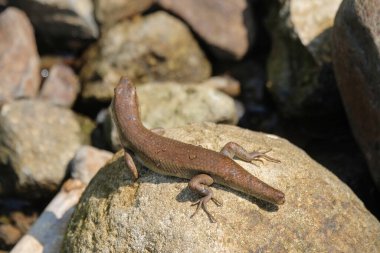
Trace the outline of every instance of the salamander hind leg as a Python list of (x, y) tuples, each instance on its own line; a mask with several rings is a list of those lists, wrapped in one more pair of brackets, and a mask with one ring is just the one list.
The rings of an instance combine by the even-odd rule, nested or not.
[(267, 155), (267, 153), (271, 151), (271, 149), (264, 151), (256, 150), (258, 151), (249, 152), (243, 148), (243, 147), (238, 144), (234, 142), (229, 142), (221, 149), (220, 153), (232, 159), (236, 156), (237, 157), (242, 160), (247, 162), (258, 161), (263, 163), (263, 159), (272, 162), (278, 163), (281, 161)]
[(128, 168), (131, 172), (133, 177), (133, 180), (137, 180), (138, 178), (138, 173), (133, 157), (129, 154), (127, 150), (124, 151), (124, 156), (125, 162)]
[(191, 218), (196, 215), (201, 207), (205, 212), (208, 216), (211, 221), (212, 222), (216, 222), (216, 219), (211, 215), (207, 209), (206, 204), (211, 200), (218, 206), (222, 205), (220, 201), (219, 201), (213, 196), (213, 192), (209, 186), (215, 181), (209, 175), (205, 174), (200, 174), (195, 176), (194, 176), (190, 181), (188, 185), (191, 190), (203, 196), (202, 198), (201, 198), (196, 202), (191, 205), (197, 205), (197, 207), (195, 211), (191, 216)]

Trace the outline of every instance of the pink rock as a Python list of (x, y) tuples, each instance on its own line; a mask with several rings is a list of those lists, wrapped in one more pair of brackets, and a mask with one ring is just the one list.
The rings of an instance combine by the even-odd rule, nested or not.
[(40, 85), (39, 64), (39, 60), (32, 26), (26, 15), (21, 11), (15, 8), (8, 8), (0, 14), (0, 81), (0, 106), (6, 102), (21, 97), (34, 97), (37, 93)]
[(71, 68), (65, 65), (61, 64), (57, 64), (52, 67), (48, 73), (48, 77), (44, 82), (40, 94), (40, 98), (50, 101), (53, 104), (67, 107), (71, 107), (74, 103), (80, 90), (80, 85), (79, 81), (77, 77)]

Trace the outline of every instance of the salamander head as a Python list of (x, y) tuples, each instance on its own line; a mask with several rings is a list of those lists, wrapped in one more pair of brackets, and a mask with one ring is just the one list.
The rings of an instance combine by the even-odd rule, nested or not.
[(136, 96), (136, 91), (135, 87), (131, 81), (126, 77), (124, 76), (123, 78), (122, 76), (117, 86), (114, 90), (115, 94), (115, 97), (121, 97), (125, 100), (129, 101), (131, 100), (135, 100)]

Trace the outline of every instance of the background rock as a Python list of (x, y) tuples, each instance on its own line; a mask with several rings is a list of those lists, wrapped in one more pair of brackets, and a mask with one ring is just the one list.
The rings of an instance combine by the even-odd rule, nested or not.
[[(139, 100), (141, 119), (145, 127), (149, 129), (158, 128), (167, 128), (181, 126), (191, 123), (198, 122), (208, 122), (232, 124), (236, 124), (238, 119), (235, 105), (233, 99), (219, 91), (212, 88), (195, 85), (187, 85), (185, 86), (169, 82), (167, 83), (151, 83), (142, 85), (137, 87), (138, 98)], [(109, 116), (106, 125), (111, 126), (112, 131), (106, 131), (107, 135), (111, 134), (111, 136), (107, 136), (107, 140), (111, 140), (112, 146), (114, 150), (118, 150), (120, 146), (117, 130), (111, 121)]]
[(272, 49), (268, 61), (268, 81), (267, 86), (274, 97), (280, 111), (286, 117), (317, 115), (327, 115), (335, 113), (341, 108), (339, 96), (335, 83), (331, 62), (331, 29), (336, 12), (342, 0), (286, 0), (284, 1), (272, 1), (271, 11), (267, 21), (268, 27), (272, 37)]
[(223, 206), (219, 208), (209, 204), (209, 210), (217, 217), (218, 223), (210, 223), (203, 211), (192, 219), (188, 218), (194, 210), (187, 201), (198, 198), (187, 189), (187, 180), (163, 176), (142, 169), (140, 178), (135, 184), (131, 180), (131, 173), (126, 169), (121, 151), (114, 160), (101, 170), (91, 182), (83, 196), (70, 222), (63, 247), (63, 252), (81, 252), (90, 251), (95, 248), (100, 251), (131, 252), (262, 252), (378, 252), (380, 248), (380, 224), (364, 207), (362, 203), (346, 185), (300, 150), (285, 140), (271, 135), (265, 135), (226, 125), (204, 124), (198, 125), (194, 124), (181, 128), (167, 130), (165, 135), (185, 142), (219, 151), (226, 142), (231, 141), (238, 142), (249, 150), (272, 148), (270, 155), (281, 160), (280, 164), (267, 162), (259, 167), (237, 160), (246, 169), (264, 181), (286, 193), (286, 203), (278, 208), (258, 200), (220, 186), (213, 187), (216, 196), (223, 201)]
[(354, 134), (368, 162), (374, 180), (377, 184), (378, 189), (380, 189), (380, 87), (380, 28), (379, 24), (380, 18), (380, 7), (377, 1), (372, 0), (360, 1), (344, 0), (337, 15), (333, 31), (334, 66), (339, 87), (348, 117)]
[(196, 33), (210, 45), (216, 55), (221, 58), (231, 58), (240, 59), (246, 54), (253, 39), (254, 33), (254, 25), (249, 3), (245, 0), (227, 0), (223, 1), (215, 0), (184, 0), (180, 1), (172, 0), (158, 0), (158, 3), (163, 7), (179, 16), (187, 22)]
[(210, 75), (211, 70), (210, 65), (191, 34), (188, 28), (177, 19), (163, 12), (156, 12), (141, 18), (136, 18), (131, 21), (127, 20), (116, 25), (106, 32), (99, 42), (97, 47), (89, 49), (85, 55), (85, 64), (81, 71), (81, 78), (84, 83), (84, 90), (82, 94), (84, 98), (95, 98), (98, 100), (111, 100), (113, 96), (113, 90), (122, 75), (126, 75), (136, 83), (143, 83), (151, 81), (164, 81), (169, 80), (181, 82), (197, 82), (207, 79)]
[(123, 19), (140, 13), (144, 11), (150, 7), (154, 2), (154, 0), (94, 0), (95, 13), (97, 21), (103, 26), (109, 26)]
[(43, 0), (30, 0), (26, 1), (22, 0), (8, 0), (9, 5), (15, 6), (25, 11), (29, 17), (35, 29), (38, 40), (43, 49), (50, 48), (56, 50), (60, 48), (68, 48), (74, 50), (82, 49), (88, 42), (98, 37), (98, 29), (93, 16), (93, 2), (90, 0), (73, 1), (69, 0), (51, 0), (47, 1)]
[(40, 85), (39, 66), (39, 59), (32, 27), (26, 15), (21, 11), (15, 8), (9, 8), (0, 14), (0, 81), (0, 106), (6, 102), (21, 97), (34, 97), (37, 93)]
[(39, 197), (48, 191), (56, 190), (66, 172), (67, 165), (74, 155), (76, 151), (84, 141), (81, 125), (72, 111), (62, 108), (55, 107), (46, 102), (30, 100), (21, 100), (3, 106), (0, 113), (0, 194), (6, 194), (25, 193), (24, 197)]
[(70, 108), (74, 103), (80, 90), (80, 84), (78, 78), (75, 74), (71, 68), (63, 64), (55, 64), (48, 72), (48, 76), (44, 82), (41, 90), (39, 96), (41, 99), (46, 100), (53, 104)]

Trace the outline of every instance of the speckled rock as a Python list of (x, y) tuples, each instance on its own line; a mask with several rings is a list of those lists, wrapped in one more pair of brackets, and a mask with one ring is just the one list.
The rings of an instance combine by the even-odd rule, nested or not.
[(45, 80), (42, 86), (39, 96), (42, 99), (48, 101), (53, 104), (70, 108), (74, 103), (80, 90), (80, 84), (78, 78), (70, 67), (63, 64), (54, 64), (48, 72), (48, 76)]
[(174, 13), (179, 16), (187, 22), (197, 34), (209, 44), (211, 49), (215, 55), (221, 58), (231, 58), (240, 59), (246, 54), (253, 39), (255, 30), (252, 13), (250, 8), (249, 1), (243, 0), (226, 0), (222, 1), (216, 0), (184, 0), (180, 1), (174, 0), (158, 0), (158, 3), (164, 8)]
[(93, 15), (93, 0), (87, 0), (74, 1), (70, 0), (30, 0), (26, 1), (22, 0), (9, 0), (9, 5), (15, 6), (26, 12), (30, 19), (34, 27), (40, 43), (45, 47), (49, 47), (56, 51), (58, 48), (62, 48), (74, 50), (82, 49), (89, 41), (98, 37), (98, 28)]
[(106, 101), (112, 100), (113, 95), (113, 90), (122, 75), (126, 75), (136, 83), (145, 83), (151, 81), (161, 81), (196, 82), (204, 80), (210, 76), (211, 68), (209, 63), (188, 29), (181, 21), (166, 13), (162, 12), (155, 12), (155, 13), (139, 18), (124, 21), (114, 26), (107, 31), (96, 46), (88, 50), (85, 54), (84, 58), (85, 64), (82, 69), (80, 76), (84, 83), (83, 97)]
[(354, 134), (368, 162), (373, 178), (377, 185), (380, 190), (380, 95), (380, 9), (379, 2), (375, 0), (358, 1), (344, 0), (337, 14), (333, 31), (334, 66), (339, 87), (348, 117)]
[(124, 18), (126, 18), (140, 13), (144, 11), (150, 7), (154, 2), (154, 0), (94, 0), (95, 16), (99, 23), (103, 26), (109, 26)]
[(335, 113), (341, 108), (339, 94), (337, 90), (332, 68), (331, 57), (331, 30), (336, 12), (342, 0), (285, 0), (281, 1), (270, 1), (275, 3), (270, 8), (270, 14), (267, 21), (268, 27), (272, 37), (272, 48), (268, 62), (268, 81), (267, 86), (272, 94), (283, 116), (289, 117), (300, 116), (322, 116)]
[(83, 135), (81, 125), (73, 112), (67, 109), (56, 107), (46, 102), (35, 100), (20, 100), (3, 106), (0, 112), (0, 194), (6, 194), (25, 193), (24, 197), (38, 197), (45, 192), (56, 190), (66, 172), (67, 165), (86, 138)]
[[(167, 128), (181, 126), (191, 123), (198, 122), (208, 122), (232, 124), (236, 124), (238, 119), (235, 105), (233, 99), (219, 91), (212, 88), (195, 85), (187, 85), (185, 86), (169, 82), (167, 83), (155, 83), (145, 84), (137, 87), (138, 98), (140, 107), (141, 119), (145, 127), (149, 129), (156, 128)], [(118, 135), (116, 128), (112, 123), (111, 131), (107, 131), (107, 139), (111, 141), (113, 149), (117, 151), (120, 147)], [(108, 117), (107, 123), (108, 127), (111, 123), (111, 117)]]
[(26, 15), (21, 11), (15, 8), (9, 8), (0, 14), (0, 81), (0, 106), (6, 102), (21, 97), (33, 97), (37, 94), (40, 85), (39, 64), (39, 60), (32, 26)]
[(125, 166), (121, 151), (117, 154), (113, 161), (99, 171), (86, 190), (71, 219), (63, 246), (63, 252), (90, 252), (95, 249), (100, 252), (380, 252), (380, 224), (365, 208), (362, 203), (347, 186), (327, 170), (313, 160), (302, 151), (285, 140), (275, 136), (258, 133), (227, 125), (209, 124), (189, 125), (183, 128), (171, 129), (165, 132), (165, 136), (219, 151), (226, 142), (234, 140), (249, 150), (272, 148), (271, 156), (281, 160), (281, 164), (266, 162), (257, 167), (252, 164), (236, 160), (246, 169), (259, 178), (284, 192), (286, 196), (286, 204), (277, 207), (220, 186), (213, 187), (215, 195), (224, 202), (222, 207), (217, 207), (210, 202), (209, 209), (216, 217), (218, 223), (210, 223), (205, 213), (201, 212), (190, 220), (189, 216), (194, 212), (194, 207), (190, 207), (190, 200), (194, 201), (197, 197), (187, 189), (187, 180), (164, 176), (142, 169), (139, 180), (133, 184), (130, 173)]

